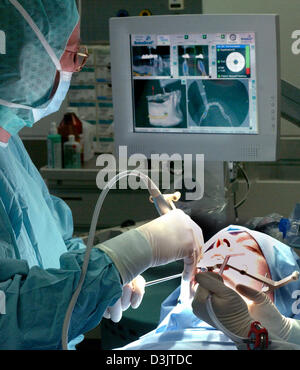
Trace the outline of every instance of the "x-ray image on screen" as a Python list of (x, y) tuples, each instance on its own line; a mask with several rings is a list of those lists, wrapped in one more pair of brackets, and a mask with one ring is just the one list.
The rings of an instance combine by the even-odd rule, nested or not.
[(170, 46), (155, 46), (157, 47), (149, 46), (133, 46), (132, 49), (132, 67), (134, 76), (170, 76)]
[(278, 157), (278, 130), (280, 122), (280, 108), (277, 102), (280, 94), (279, 41), (279, 19), (278, 15), (262, 14), (201, 14), (193, 15), (181, 14), (149, 17), (111, 17), (110, 22), (110, 33), (112, 80), (116, 147), (126, 144), (131, 154), (139, 150), (149, 158), (155, 153), (204, 154), (206, 161), (270, 161)]
[(134, 80), (133, 91), (134, 89), (134, 106), (135, 128), (182, 128), (187, 128), (186, 111), (186, 85), (182, 84), (181, 80), (167, 79), (149, 79), (147, 80)]
[(198, 80), (187, 80), (188, 109), (188, 123), (189, 127), (222, 127), (226, 128), (235, 127), (249, 127), (249, 100), (248, 83), (243, 80)]
[(179, 76), (208, 76), (209, 74), (208, 48), (209, 46), (201, 45), (179, 45), (178, 48)]
[(222, 33), (204, 34), (136, 34), (132, 35), (130, 40), (131, 50), (131, 68), (132, 76), (134, 131), (139, 132), (196, 133), (223, 134), (254, 134), (258, 133), (257, 118), (257, 112), (255, 52), (255, 38), (253, 33), (229, 34)]

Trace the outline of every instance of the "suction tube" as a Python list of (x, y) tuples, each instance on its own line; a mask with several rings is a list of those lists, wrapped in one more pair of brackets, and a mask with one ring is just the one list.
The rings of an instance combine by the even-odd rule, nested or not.
[(226, 335), (230, 338), (233, 342), (243, 344), (247, 342), (247, 339), (242, 337), (238, 336), (231, 332), (226, 328), (222, 324), (218, 319), (213, 309), (212, 302), (212, 294), (210, 293), (207, 298), (206, 303), (206, 307), (210, 318), (214, 324), (216, 328), (223, 332)]

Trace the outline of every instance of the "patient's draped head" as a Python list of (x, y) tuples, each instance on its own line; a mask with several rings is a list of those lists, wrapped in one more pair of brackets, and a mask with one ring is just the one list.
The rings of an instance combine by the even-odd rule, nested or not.
[[(199, 262), (198, 267), (207, 267), (222, 264), (226, 256), (233, 255), (228, 259), (228, 264), (250, 273), (257, 274), (270, 278), (271, 278), (269, 267), (262, 251), (257, 241), (247, 232), (243, 230), (232, 230), (229, 228), (220, 231), (207, 242), (205, 244), (203, 251), (203, 257)], [(226, 267), (222, 275), (225, 284), (234, 289), (237, 284), (241, 284), (249, 286), (260, 291), (264, 284), (256, 280), (231, 268)], [(273, 298), (271, 294), (270, 298)]]

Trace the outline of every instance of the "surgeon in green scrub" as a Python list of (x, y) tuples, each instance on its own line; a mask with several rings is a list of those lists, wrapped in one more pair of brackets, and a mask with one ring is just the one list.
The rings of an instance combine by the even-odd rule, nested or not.
[[(2, 303), (6, 310), (0, 314), (0, 349), (62, 349), (61, 330), (69, 302), (78, 284), (86, 247), (81, 240), (73, 237), (73, 223), (71, 211), (62, 200), (49, 194), (47, 187), (26, 151), (18, 135), (19, 130), (26, 126), (30, 127), (44, 117), (58, 110), (68, 91), (72, 73), (80, 71), (87, 57), (81, 50), (79, 38), (79, 17), (75, 0), (0, 0), (0, 27), (5, 43), (4, 53), (0, 54), (0, 287)], [(83, 334), (98, 325), (104, 313), (115, 321), (120, 319), (125, 306), (132, 304), (135, 308), (142, 298), (144, 281), (138, 275), (148, 268), (184, 258), (186, 278), (190, 277), (193, 266), (200, 254), (203, 240), (201, 230), (189, 217), (179, 210), (175, 210), (134, 230), (130, 231), (93, 248), (83, 286), (74, 309), (69, 328), (68, 347), (72, 348), (83, 339)], [(126, 294), (127, 304), (124, 303), (124, 290)]]

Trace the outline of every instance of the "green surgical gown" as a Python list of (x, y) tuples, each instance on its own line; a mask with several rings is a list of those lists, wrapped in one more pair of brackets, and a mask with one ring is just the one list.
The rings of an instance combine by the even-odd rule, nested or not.
[[(60, 199), (50, 195), (44, 182), (25, 149), (22, 142), (18, 136), (12, 136), (7, 148), (0, 147), (0, 284), (1, 298), (5, 297), (5, 313), (0, 312), (0, 349), (62, 349), (61, 332), (66, 311), (72, 295), (78, 284), (85, 251), (85, 246), (80, 238), (73, 238), (73, 222), (70, 208)], [(99, 249), (93, 248), (86, 277), (71, 319), (69, 334), (70, 348), (83, 339), (82, 334), (97, 326), (107, 306), (112, 304), (121, 296), (122, 290), (119, 272), (109, 257)]]

